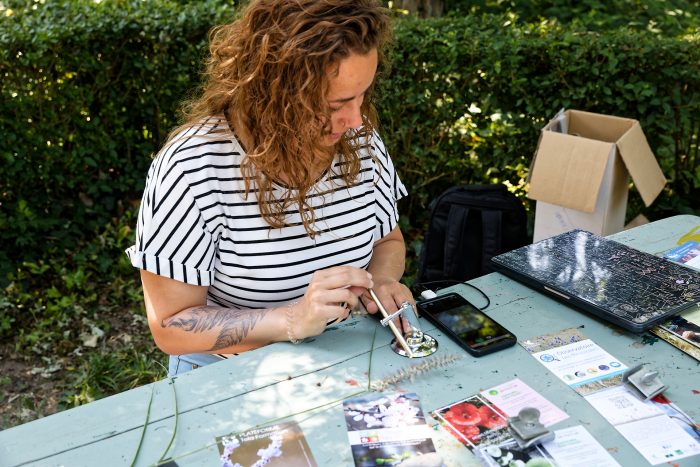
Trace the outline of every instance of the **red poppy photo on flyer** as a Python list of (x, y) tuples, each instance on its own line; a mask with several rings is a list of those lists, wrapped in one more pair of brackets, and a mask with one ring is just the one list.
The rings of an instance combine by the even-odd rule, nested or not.
[(479, 395), (475, 395), (458, 402), (438, 409), (431, 413), (442, 425), (450, 433), (461, 442), (470, 448), (474, 448), (482, 444), (499, 444), (504, 441), (511, 438), (507, 428), (507, 417), (499, 408), (491, 404)]

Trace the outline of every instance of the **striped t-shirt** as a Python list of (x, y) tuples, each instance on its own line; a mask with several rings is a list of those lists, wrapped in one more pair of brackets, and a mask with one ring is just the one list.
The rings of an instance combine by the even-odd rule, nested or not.
[[(247, 197), (240, 167), (245, 154), (242, 147), (230, 131), (220, 131), (227, 126), (225, 120), (219, 119), (187, 130), (173, 139), (158, 153), (149, 170), (138, 219), (135, 244), (126, 251), (134, 267), (190, 284), (208, 286), (208, 304), (244, 308), (267, 308), (302, 297), (314, 271), (340, 265), (366, 268), (370, 261), (374, 242), (389, 233), (398, 223), (396, 201), (406, 195), (406, 191), (380, 138), (375, 132), (360, 146), (361, 170), (355, 183), (346, 186), (339, 174), (338, 157), (308, 194), (307, 199), (315, 211), (314, 230), (320, 232), (313, 239), (307, 234), (297, 209), (287, 210), (284, 228), (271, 228), (260, 215), (254, 182)], [(275, 194), (282, 194), (286, 188), (274, 186)]]

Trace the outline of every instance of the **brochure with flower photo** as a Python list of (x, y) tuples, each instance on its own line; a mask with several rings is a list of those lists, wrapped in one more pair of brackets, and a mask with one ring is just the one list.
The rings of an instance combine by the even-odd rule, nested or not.
[(224, 467), (233, 467), (250, 466), (259, 467), (263, 466), (276, 467), (316, 467), (317, 465), (302, 431), (296, 422), (285, 422), (217, 438), (221, 464)]
[(498, 445), (512, 438), (507, 427), (507, 416), (497, 407), (491, 404), (480, 395), (473, 395), (456, 403), (437, 409), (431, 413), (442, 425), (449, 432), (468, 447), (473, 448), (483, 445)]
[(430, 413), (444, 428), (467, 447), (472, 450), (482, 464), (486, 466), (517, 465), (538, 466), (542, 467), (555, 465), (545, 451), (538, 445), (528, 449), (523, 449), (519, 447), (508, 430), (506, 412), (481, 395), (477, 394), (450, 405), (436, 410)]
[(546, 399), (518, 378), (506, 382), (480, 392), (460, 401), (438, 409), (430, 413), (449, 432), (470, 449), (483, 446), (504, 446), (504, 451), (513, 449), (507, 445), (512, 439), (507, 427), (508, 417), (516, 417), (524, 407), (533, 407), (539, 410), (541, 422), (546, 428), (568, 418), (567, 414)]
[[(516, 416), (523, 407), (536, 407), (540, 412), (540, 421), (548, 428), (568, 418), (566, 414), (522, 381), (516, 378), (445, 407), (430, 412), (446, 430), (473, 452), (482, 465), (489, 467), (509, 466), (532, 467), (553, 467), (557, 466), (586, 467), (593, 465), (603, 467), (619, 467), (619, 465), (584, 427), (576, 426), (553, 431), (554, 438), (541, 444), (537, 444), (529, 448), (521, 448), (507, 429), (507, 417)], [(534, 350), (548, 349), (557, 342), (571, 342), (570, 335), (563, 341), (560, 336), (555, 336), (553, 341), (551, 336), (530, 343)]]
[(475, 452), (482, 465), (490, 467), (511, 466), (534, 467), (556, 467), (556, 463), (540, 444), (528, 449), (519, 448), (515, 440), (511, 439), (499, 445), (486, 445), (478, 447)]
[(431, 429), (426, 422), (418, 397), (415, 393), (401, 394), (372, 393), (368, 395), (346, 400), (343, 407), (352, 453), (356, 467), (411, 465), (442, 466), (442, 459), (437, 453), (433, 443)]

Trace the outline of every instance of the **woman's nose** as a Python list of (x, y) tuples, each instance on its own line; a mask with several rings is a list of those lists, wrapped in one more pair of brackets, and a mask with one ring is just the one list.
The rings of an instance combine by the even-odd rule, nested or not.
[(348, 112), (346, 115), (345, 121), (347, 128), (359, 128), (362, 124), (362, 115), (361, 111), (362, 99), (356, 99), (350, 102), (348, 106)]

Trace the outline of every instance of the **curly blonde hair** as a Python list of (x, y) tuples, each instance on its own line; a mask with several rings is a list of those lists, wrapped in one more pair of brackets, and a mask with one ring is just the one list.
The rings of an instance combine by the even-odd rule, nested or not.
[[(340, 155), (341, 178), (348, 185), (356, 179), (360, 169), (358, 140), (369, 135), (376, 126), (376, 112), (372, 103), (372, 86), (367, 92), (361, 108), (363, 125), (359, 133), (346, 135), (332, 148), (324, 145), (322, 136), (330, 131), (331, 110), (326, 98), (330, 82), (329, 72), (352, 53), (365, 54), (376, 48), (379, 59), (379, 74), (385, 64), (386, 49), (391, 39), (391, 23), (385, 9), (375, 0), (253, 0), (240, 11), (232, 23), (215, 28), (210, 35), (210, 50), (202, 93), (186, 105), (184, 127), (190, 126), (209, 116), (224, 115), (231, 129), (235, 127), (233, 119), (237, 118), (249, 132), (252, 140), (241, 166), (248, 197), (253, 182), (257, 190), (257, 199), (262, 216), (272, 228), (285, 226), (285, 213), (292, 205), (297, 208), (307, 233), (313, 238), (315, 213), (305, 196), (317, 181), (319, 165), (329, 168), (335, 155)], [(273, 183), (279, 183), (281, 174), (285, 176), (287, 189), (283, 197), (273, 197)]]

